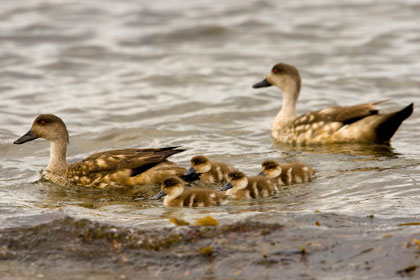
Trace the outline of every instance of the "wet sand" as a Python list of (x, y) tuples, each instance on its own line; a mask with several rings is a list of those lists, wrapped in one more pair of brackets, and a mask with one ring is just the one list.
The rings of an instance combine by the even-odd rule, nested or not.
[(405, 276), (415, 278), (420, 277), (419, 261), (420, 247), (412, 240), (419, 237), (420, 225), (414, 225), (412, 219), (397, 218), (385, 219), (372, 216), (359, 217), (331, 214), (316, 213), (301, 215), (290, 213), (263, 213), (232, 223), (222, 223), (217, 226), (174, 226), (168, 220), (168, 226), (141, 230), (136, 228), (118, 227), (63, 216), (35, 227), (9, 229), (0, 232), (0, 267), (1, 279), (56, 279), (57, 275), (62, 279), (260, 279), (391, 279)]

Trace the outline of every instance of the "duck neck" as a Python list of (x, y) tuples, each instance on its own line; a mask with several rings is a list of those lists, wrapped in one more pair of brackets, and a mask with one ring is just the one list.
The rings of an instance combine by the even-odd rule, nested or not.
[(50, 160), (46, 170), (55, 173), (62, 174), (66, 173), (68, 166), (66, 162), (66, 158), (67, 142), (65, 141), (51, 141), (50, 144)]
[(277, 115), (274, 121), (273, 126), (282, 126), (286, 125), (292, 121), (296, 118), (296, 105), (299, 93), (297, 89), (296, 88), (292, 88), (292, 89), (283, 92), (283, 101), (282, 106), (280, 111)]

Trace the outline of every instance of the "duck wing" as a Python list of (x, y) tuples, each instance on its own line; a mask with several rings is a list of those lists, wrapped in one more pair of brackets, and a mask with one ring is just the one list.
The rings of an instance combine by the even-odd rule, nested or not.
[(294, 129), (299, 132), (297, 138), (300, 142), (315, 143), (328, 143), (351, 142), (389, 142), (391, 138), (404, 120), (408, 118), (413, 112), (413, 103), (400, 110), (392, 113), (380, 114), (376, 106), (380, 102), (348, 106), (327, 108), (322, 110), (306, 114), (298, 118), (294, 122)]
[(336, 122), (341, 123), (344, 125), (352, 123), (362, 119), (368, 116), (374, 115), (378, 114), (379, 111), (376, 105), (384, 101), (380, 101), (378, 102), (370, 103), (354, 105), (350, 106), (341, 106), (331, 107), (317, 111), (307, 113), (297, 118), (294, 122), (295, 125), (301, 125), (310, 124), (318, 122)]
[(106, 151), (94, 154), (79, 162), (74, 163), (69, 166), (69, 176), (75, 176), (73, 175), (91, 177), (95, 174), (107, 174), (115, 172), (119, 170), (127, 169), (131, 170), (131, 176), (134, 176), (147, 170), (164, 161), (169, 157), (175, 154), (185, 151), (184, 149), (180, 149), (177, 147), (166, 147), (168, 148), (152, 149), (123, 149)]
[(323, 115), (330, 121), (336, 122), (340, 122), (344, 124), (349, 124), (355, 122), (364, 118), (368, 116), (376, 115), (380, 112), (377, 107), (378, 101), (377, 103), (357, 104), (359, 105), (334, 107), (321, 110), (319, 114)]

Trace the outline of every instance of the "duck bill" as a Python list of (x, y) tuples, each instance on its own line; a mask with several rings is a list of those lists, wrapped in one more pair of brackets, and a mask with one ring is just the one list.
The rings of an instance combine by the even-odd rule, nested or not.
[(257, 175), (259, 176), (263, 176), (264, 178), (265, 175), (266, 174), (262, 171)]
[(196, 173), (194, 173), (190, 175), (183, 175), (179, 176), (180, 178), (186, 182), (192, 182), (196, 181), (200, 179), (200, 174)]
[(15, 141), (12, 143), (17, 144), (22, 144), (26, 142), (28, 142), (34, 140), (38, 138), (38, 136), (36, 136), (31, 130), (29, 131), (25, 134)]
[(225, 191), (232, 188), (233, 187), (231, 183), (229, 182), (227, 182), (221, 189), (221, 191)]
[(260, 82), (253, 85), (252, 87), (254, 88), (269, 87), (273, 85), (266, 79), (264, 79), (264, 80)]
[(191, 168), (188, 168), (185, 174), (186, 176), (190, 176), (196, 173), (195, 169), (193, 167), (189, 167)]
[(153, 200), (157, 200), (167, 195), (166, 193), (161, 190), (159, 193), (149, 199)]

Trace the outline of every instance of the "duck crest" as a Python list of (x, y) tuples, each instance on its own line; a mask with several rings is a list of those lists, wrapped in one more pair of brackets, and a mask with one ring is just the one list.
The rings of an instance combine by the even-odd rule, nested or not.
[(182, 175), (186, 169), (177, 166), (166, 159), (170, 156), (184, 151), (178, 147), (169, 147), (157, 149), (124, 149), (107, 151), (94, 154), (79, 162), (67, 164), (66, 159), (67, 144), (69, 139), (67, 130), (63, 121), (58, 117), (54, 115), (39, 115), (32, 124), (31, 130), (13, 143), (20, 144), (40, 138), (44, 138), (51, 143), (50, 156), (50, 161), (44, 174), (44, 178), (60, 185), (75, 185), (89, 187), (103, 188), (107, 186), (129, 186), (151, 184), (160, 184), (164, 178), (174, 175)]
[(272, 135), (274, 139), (280, 142), (299, 144), (320, 144), (343, 143), (365, 142), (370, 143), (388, 143), (401, 124), (406, 119), (413, 113), (413, 103), (399, 111), (386, 114), (380, 114), (377, 105), (383, 101), (369, 103), (350, 106), (332, 107), (317, 111), (307, 113), (296, 118), (296, 104), (299, 96), (301, 85), (301, 79), (298, 70), (293, 66), (283, 63), (279, 63), (273, 67), (267, 78), (263, 81), (254, 85), (254, 88), (266, 87), (274, 85), (281, 89), (283, 93), (283, 104), (273, 123), (272, 130)]

